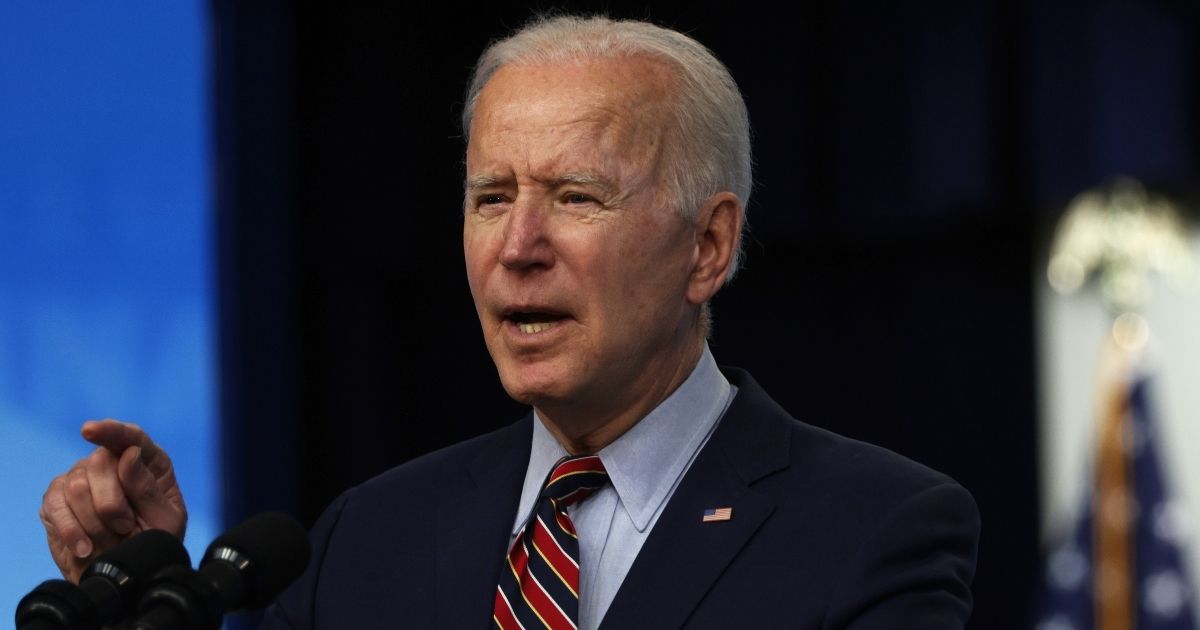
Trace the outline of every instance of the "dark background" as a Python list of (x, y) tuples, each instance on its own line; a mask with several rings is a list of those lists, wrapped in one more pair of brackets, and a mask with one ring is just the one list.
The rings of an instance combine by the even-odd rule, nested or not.
[[(890, 448), (954, 476), (974, 494), (984, 519), (972, 628), (1028, 627), (1039, 585), (1034, 294), (1048, 231), (1073, 194), (1124, 172), (1169, 192), (1195, 191), (1200, 141), (1197, 125), (1197, 4), (1161, 1), (820, 2), (780, 11), (745, 2), (571, 3), (557, 7), (653, 20), (696, 36), (728, 64), (746, 97), (755, 134), (756, 174), (745, 269), (716, 300), (713, 351), (720, 362), (748, 368), (784, 407), (805, 421)], [(287, 7), (214, 0), (222, 374), (228, 521), (268, 508), (284, 508), (311, 522), (339, 492), (414, 456), (509, 423), (524, 412), (504, 395), (484, 347), (465, 280), (461, 250), (461, 97), (473, 60), (489, 41), (526, 21), (530, 5), (449, 1), (390, 9), (307, 4)]]

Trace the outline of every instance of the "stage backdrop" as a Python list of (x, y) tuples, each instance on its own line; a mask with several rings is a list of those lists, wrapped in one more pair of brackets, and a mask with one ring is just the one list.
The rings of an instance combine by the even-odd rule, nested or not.
[(0, 6), (0, 429), (5, 453), (0, 459), (0, 617), (6, 625), (20, 597), (41, 581), (59, 576), (45, 549), (45, 537), (36, 513), (48, 480), (91, 451), (77, 434), (84, 419), (111, 416), (141, 423), (171, 452), (190, 508), (189, 549), (196, 557), (220, 529), (215, 423), (213, 290), (207, 9), (199, 2), (72, 3), (68, 6), (8, 1)]

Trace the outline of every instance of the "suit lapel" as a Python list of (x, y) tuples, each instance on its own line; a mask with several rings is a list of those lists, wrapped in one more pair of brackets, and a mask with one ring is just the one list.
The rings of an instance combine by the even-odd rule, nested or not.
[[(752, 489), (753, 482), (788, 465), (788, 417), (745, 372), (728, 370), (725, 375), (740, 389), (714, 434), (693, 463), (657, 521), (605, 615), (601, 628), (655, 627), (680, 628), (716, 580), (774, 510), (775, 500)], [(709, 508), (733, 508), (730, 521), (702, 523), (703, 512)]]
[(515, 514), (528, 461), (531, 441), (531, 415), (501, 432), (495, 444), (489, 446), (465, 467), (462, 491), (448, 494), (438, 512), (436, 538), (436, 570), (437, 626), (447, 628), (465, 628), (482, 627), (491, 619), (494, 593)]

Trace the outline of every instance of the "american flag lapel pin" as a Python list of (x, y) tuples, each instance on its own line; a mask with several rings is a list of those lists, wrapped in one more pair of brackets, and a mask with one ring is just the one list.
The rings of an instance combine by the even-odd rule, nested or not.
[(702, 522), (706, 523), (711, 522), (727, 521), (731, 520), (732, 514), (732, 507), (721, 507), (719, 508), (709, 508), (704, 510), (702, 518)]

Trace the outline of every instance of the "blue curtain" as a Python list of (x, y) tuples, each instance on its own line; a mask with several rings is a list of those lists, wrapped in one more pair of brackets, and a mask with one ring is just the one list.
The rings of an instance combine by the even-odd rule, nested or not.
[(30, 2), (0, 3), (0, 435), (4, 454), (0, 459), (0, 534), (6, 566), (0, 574), (0, 613), (11, 615), (19, 598), (41, 580), (58, 576), (48, 556), (37, 512), (47, 481), (90, 451), (77, 432), (85, 418), (114, 417), (142, 424), (172, 455), (192, 513), (188, 541), (192, 554), (199, 554), (221, 526), (216, 423), (214, 281), (211, 215), (208, 17), (201, 2), (72, 3), (65, 5)]

